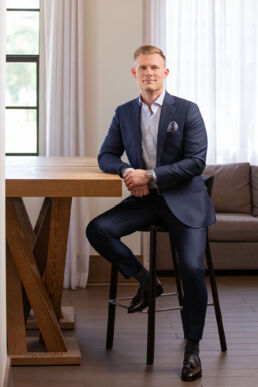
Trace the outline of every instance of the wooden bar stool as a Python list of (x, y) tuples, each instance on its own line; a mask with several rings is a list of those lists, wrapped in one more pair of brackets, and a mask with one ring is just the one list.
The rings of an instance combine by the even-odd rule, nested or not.
[[(147, 365), (153, 364), (154, 358), (155, 334), (155, 311), (181, 310), (182, 323), (183, 293), (180, 276), (179, 276), (177, 251), (173, 242), (173, 239), (170, 235), (170, 243), (176, 283), (177, 292), (171, 293), (164, 293), (160, 296), (176, 295), (178, 298), (178, 306), (158, 309), (155, 308), (156, 304), (155, 290), (156, 286), (156, 244), (157, 232), (168, 232), (163, 226), (152, 225), (138, 231), (150, 232), (150, 257), (149, 270), (150, 274), (149, 297), (149, 303), (148, 310), (140, 312), (148, 313), (147, 344)], [(113, 346), (114, 334), (115, 316), (116, 306), (122, 307), (127, 309), (127, 305), (122, 303), (131, 299), (131, 297), (117, 298), (117, 292), (118, 272), (115, 266), (112, 264), (109, 295), (109, 303), (107, 328), (106, 349), (111, 350)], [(218, 330), (221, 348), (221, 352), (226, 352), (227, 348), (225, 335), (217, 288), (208, 237), (208, 233), (207, 232), (206, 247), (205, 253), (209, 279), (211, 287), (213, 302), (207, 304), (214, 306)], [(209, 194), (211, 197), (212, 188), (214, 177), (210, 176), (211, 177), (203, 177), (205, 183)]]

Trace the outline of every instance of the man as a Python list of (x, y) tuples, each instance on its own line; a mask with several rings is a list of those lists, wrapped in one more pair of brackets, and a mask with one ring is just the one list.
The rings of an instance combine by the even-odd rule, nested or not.
[[(133, 76), (137, 80), (140, 91), (140, 97), (117, 108), (108, 133), (100, 150), (98, 158), (100, 168), (105, 172), (116, 173), (122, 177), (131, 195), (113, 208), (91, 221), (87, 228), (87, 236), (90, 242), (101, 255), (117, 266), (118, 270), (127, 278), (135, 277), (139, 283), (139, 289), (128, 308), (129, 314), (141, 310), (148, 306), (148, 283), (149, 273), (125, 244), (120, 241), (120, 237), (130, 234), (138, 229), (151, 224), (163, 224), (173, 236), (179, 256), (179, 268), (183, 283), (184, 295), (183, 316), (185, 337), (186, 341), (184, 362), (181, 377), (184, 381), (193, 381), (201, 376), (201, 365), (199, 355), (199, 342), (202, 337), (207, 304), (207, 294), (203, 264), (205, 249), (207, 227), (215, 221), (215, 214), (204, 183), (200, 176), (205, 166), (207, 146), (207, 136), (203, 120), (196, 104), (170, 95), (164, 89), (164, 81), (169, 74), (164, 54), (159, 48), (152, 46), (142, 46), (136, 50), (134, 55), (135, 63), (131, 71)], [(161, 284), (157, 278), (156, 287), (156, 297), (163, 292)], [(128, 163), (122, 161), (121, 157), (125, 150), (128, 158)]]

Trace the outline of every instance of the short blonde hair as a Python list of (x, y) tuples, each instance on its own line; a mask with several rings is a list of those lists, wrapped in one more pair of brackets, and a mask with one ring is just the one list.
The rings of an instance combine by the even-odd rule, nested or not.
[(166, 58), (162, 50), (159, 48), (155, 46), (151, 45), (143, 45), (136, 49), (134, 53), (134, 61), (139, 55), (143, 54), (144, 55), (159, 54), (164, 60), (166, 63)]

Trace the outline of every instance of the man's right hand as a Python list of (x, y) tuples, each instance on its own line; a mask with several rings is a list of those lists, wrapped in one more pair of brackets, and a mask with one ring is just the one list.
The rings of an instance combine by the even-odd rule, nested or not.
[(143, 184), (145, 185), (138, 186), (133, 189), (130, 191), (133, 196), (138, 197), (142, 197), (148, 195), (150, 192), (147, 184)]

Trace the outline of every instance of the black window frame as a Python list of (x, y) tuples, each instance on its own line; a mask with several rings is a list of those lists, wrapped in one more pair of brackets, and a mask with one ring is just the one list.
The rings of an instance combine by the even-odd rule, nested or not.
[[(36, 110), (36, 135), (37, 139), (36, 144), (36, 152), (30, 153), (13, 153), (9, 152), (5, 154), (8, 156), (39, 156), (39, 70), (40, 58), (39, 54), (34, 54), (30, 55), (26, 54), (6, 54), (6, 62), (13, 63), (18, 63), (16, 62), (25, 63), (36, 63), (36, 106), (8, 106), (4, 107), (8, 110)], [(7, 8), (6, 11), (33, 12), (40, 12), (40, 8)], [(40, 25), (39, 27), (39, 36), (40, 34)]]

